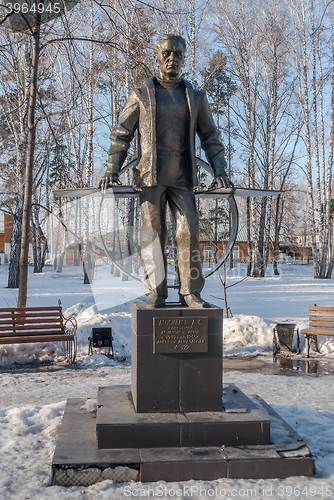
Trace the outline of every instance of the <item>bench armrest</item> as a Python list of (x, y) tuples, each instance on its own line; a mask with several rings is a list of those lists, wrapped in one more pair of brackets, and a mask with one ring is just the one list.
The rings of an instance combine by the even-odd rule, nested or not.
[(77, 322), (75, 317), (73, 316), (71, 316), (68, 318), (63, 317), (64, 321), (64, 327), (67, 332), (73, 332), (73, 334), (75, 334), (77, 329)]

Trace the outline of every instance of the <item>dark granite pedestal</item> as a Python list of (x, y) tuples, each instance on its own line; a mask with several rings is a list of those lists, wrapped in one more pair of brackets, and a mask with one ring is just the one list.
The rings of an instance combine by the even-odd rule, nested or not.
[[(221, 308), (213, 307), (209, 309), (193, 309), (181, 307), (177, 304), (171, 304), (164, 308), (154, 309), (147, 307), (146, 303), (132, 303), (131, 316), (132, 339), (131, 362), (132, 367), (131, 380), (131, 386), (133, 401), (136, 411), (140, 413), (151, 412), (182, 412), (205, 411), (222, 411), (222, 326), (223, 312)], [(182, 352), (158, 354), (154, 352), (154, 320), (163, 318), (170, 322), (183, 319), (193, 319), (207, 317), (207, 335), (208, 339), (207, 352)]]

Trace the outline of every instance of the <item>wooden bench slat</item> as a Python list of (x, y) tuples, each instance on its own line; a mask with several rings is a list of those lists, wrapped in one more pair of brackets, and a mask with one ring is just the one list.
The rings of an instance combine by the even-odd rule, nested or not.
[(70, 341), (74, 340), (74, 335), (71, 334), (67, 335), (62, 334), (60, 335), (36, 336), (12, 336), (8, 337), (0, 338), (0, 345), (6, 344), (21, 343), (47, 342)]
[(11, 314), (5, 313), (7, 314), (2, 314), (0, 310), (0, 320), (9, 320), (15, 318), (20, 318), (18, 319), (25, 318), (32, 318), (30, 319), (37, 318), (58, 318), (56, 319), (62, 318), (62, 314), (58, 312), (42, 313), (25, 313)]
[(321, 328), (315, 327), (317, 328), (311, 327), (310, 328), (303, 330), (302, 329), (300, 333), (306, 335), (317, 335), (330, 336), (334, 336), (334, 328)]
[(2, 326), (0, 328), (0, 332), (12, 332), (18, 330), (39, 330), (43, 329), (47, 330), (50, 328), (57, 328), (61, 329), (63, 325), (58, 321), (57, 323), (42, 323), (34, 324), (28, 323), (30, 324), (19, 323), (19, 324)]
[(334, 324), (329, 322), (320, 322), (316, 321), (316, 322), (310, 320), (309, 322), (309, 326), (311, 327), (320, 328), (329, 328), (334, 329)]
[(313, 314), (313, 313), (309, 315), (309, 318), (313, 318), (314, 321), (334, 321), (334, 314), (333, 316), (329, 314)]
[(43, 335), (41, 334), (50, 335), (56, 334), (58, 335), (63, 334), (61, 335), (66, 335), (65, 330), (59, 327), (57, 328), (59, 329), (52, 329), (48, 330), (46, 329), (42, 329), (38, 331), (30, 330), (32, 331), (24, 330), (19, 330), (15, 331), (11, 330), (8, 330), (4, 332), (0, 332), (0, 338), (5, 337), (9, 337), (10, 335), (17, 336), (23, 336), (28, 335), (26, 336)]
[(27, 325), (27, 329), (33, 326), (34, 325), (63, 325), (63, 321), (62, 321), (58, 318), (50, 318), (42, 319), (38, 320), (37, 318), (35, 319), (18, 318), (14, 318), (10, 321), (6, 320), (7, 321), (1, 321), (0, 319), (0, 329), (8, 327), (9, 328), (14, 328), (19, 325)]
[(334, 313), (334, 307), (324, 307), (314, 306), (310, 306), (309, 309), (309, 311), (333, 311)]
[(309, 318), (309, 322), (313, 322), (316, 324), (327, 323), (330, 327), (334, 327), (334, 321), (331, 319), (324, 317), (321, 318), (317, 317), (310, 316)]
[(322, 318), (323, 317), (334, 318), (334, 311), (333, 313), (325, 311), (310, 311), (309, 316)]
[(14, 307), (8, 308), (2, 308), (1, 307), (0, 312), (13, 312), (13, 310), (15, 314), (22, 311), (30, 312), (37, 311), (62, 311), (62, 307), (60, 306), (51, 306), (49, 307), (32, 307), (18, 308)]

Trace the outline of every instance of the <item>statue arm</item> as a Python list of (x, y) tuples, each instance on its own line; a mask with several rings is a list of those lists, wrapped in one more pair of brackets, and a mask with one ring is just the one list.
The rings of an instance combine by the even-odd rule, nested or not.
[(107, 169), (98, 186), (105, 189), (112, 184), (121, 184), (118, 178), (118, 174), (126, 158), (129, 147), (134, 136), (135, 131), (138, 127), (139, 117), (139, 109), (140, 105), (139, 100), (135, 91), (132, 91), (123, 110), (122, 111), (119, 119), (119, 123), (113, 129), (110, 136), (111, 144), (108, 152)]
[(228, 178), (225, 169), (227, 165), (225, 157), (225, 149), (222, 141), (220, 132), (217, 129), (214, 122), (210, 108), (206, 95), (204, 94), (198, 111), (197, 124), (197, 132), (200, 138), (202, 149), (205, 151), (207, 159), (213, 170), (215, 178), (210, 188), (221, 187), (232, 187), (233, 183)]

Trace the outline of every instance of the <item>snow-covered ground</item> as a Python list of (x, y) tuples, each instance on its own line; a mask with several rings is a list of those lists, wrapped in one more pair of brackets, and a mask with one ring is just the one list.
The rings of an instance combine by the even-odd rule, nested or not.
[[(55, 305), (60, 298), (66, 315), (75, 314), (78, 324), (78, 364), (73, 368), (63, 363), (58, 345), (36, 345), (0, 346), (1, 403), (0, 408), (0, 499), (101, 499), (153, 495), (185, 498), (190, 495), (194, 498), (209, 496), (221, 498), (329, 498), (334, 495), (334, 375), (297, 375), (291, 376), (265, 375), (260, 372), (227, 371), (224, 382), (236, 383), (246, 394), (257, 394), (274, 407), (307, 441), (316, 458), (317, 475), (313, 478), (289, 478), (285, 480), (263, 480), (257, 481), (224, 479), (217, 481), (192, 481), (185, 483), (169, 483), (120, 485), (107, 481), (88, 487), (65, 488), (54, 486), (49, 488), (50, 466), (57, 436), (57, 429), (68, 397), (80, 397), (95, 398), (99, 385), (130, 384), (131, 361), (130, 330), (130, 303), (134, 300), (144, 300), (142, 283), (135, 281), (125, 282), (111, 276), (107, 267), (98, 267), (94, 285), (83, 285), (81, 268), (65, 267), (63, 273), (58, 274), (50, 267), (45, 267), (45, 272), (39, 275), (29, 274), (28, 306)], [(272, 329), (275, 322), (290, 321), (300, 328), (308, 324), (308, 308), (310, 304), (334, 305), (333, 281), (312, 279), (312, 267), (282, 265), (281, 276), (262, 279), (248, 278), (241, 283), (228, 289), (228, 304), (235, 317), (224, 320), (224, 355), (231, 357), (245, 355), (259, 355), (270, 364), (272, 344)], [(116, 361), (100, 354), (88, 357), (88, 337), (93, 326), (109, 326), (113, 328)], [(15, 306), (17, 291), (6, 288), (8, 267), (0, 265), (0, 307)], [(203, 294), (206, 300), (223, 307), (223, 290), (217, 275), (208, 279)], [(325, 338), (320, 341), (321, 354), (316, 357), (326, 361), (334, 357), (334, 341)], [(228, 286), (244, 277), (244, 266), (228, 272)], [(30, 363), (35, 360), (45, 361), (44, 365)], [(176, 300), (175, 292), (171, 292), (171, 300)]]

